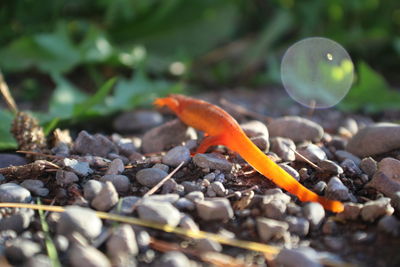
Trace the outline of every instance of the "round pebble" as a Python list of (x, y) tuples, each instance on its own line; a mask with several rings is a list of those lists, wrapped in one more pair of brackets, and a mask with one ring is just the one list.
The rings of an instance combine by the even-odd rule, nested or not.
[(158, 168), (147, 168), (139, 171), (136, 175), (136, 180), (141, 184), (148, 187), (152, 187), (159, 183), (159, 182), (169, 174)]
[(332, 177), (329, 181), (327, 185), (326, 192), (326, 196), (327, 198), (336, 200), (345, 201), (349, 199), (350, 197), (349, 191), (348, 189), (342, 182), (338, 177)]
[(95, 196), (91, 202), (91, 204), (96, 210), (103, 211), (108, 211), (118, 203), (118, 194), (114, 186), (111, 182), (106, 182), (99, 193)]
[(128, 177), (124, 175), (111, 174), (107, 174), (100, 178), (100, 181), (104, 182), (104, 183), (108, 181), (112, 183), (118, 192), (123, 193), (124, 193), (130, 190), (130, 181)]
[(176, 167), (182, 162), (186, 163), (185, 164), (189, 162), (190, 158), (190, 152), (188, 148), (184, 146), (177, 146), (170, 150), (163, 156), (162, 161), (165, 164), (169, 166)]
[(21, 186), (14, 183), (6, 183), (1, 185), (0, 186), (0, 202), (13, 202), (26, 203), (30, 201), (31, 199), (31, 194), (28, 190)]
[(96, 180), (90, 180), (84, 184), (84, 198), (90, 202), (101, 190), (104, 185), (105, 184)]
[(44, 183), (40, 180), (26, 179), (28, 180), (24, 180), (20, 185), (27, 189), (34, 194), (43, 197), (48, 195), (49, 194), (49, 190), (46, 188), (44, 188)]
[(216, 154), (204, 154), (198, 153), (200, 154), (196, 154), (193, 158), (193, 161), (195, 165), (201, 168), (205, 168), (214, 169), (225, 171), (231, 171), (231, 170), (233, 166), (230, 162), (223, 158), (216, 156)]
[(325, 211), (321, 204), (320, 204), (316, 202), (311, 202), (304, 205), (303, 210), (304, 217), (309, 221), (312, 227), (317, 228), (320, 226), (325, 216)]
[(271, 137), (285, 137), (291, 139), (295, 142), (299, 142), (308, 140), (311, 141), (319, 141), (322, 137), (324, 132), (322, 127), (316, 123), (307, 119), (301, 117), (291, 116), (279, 118), (268, 124), (269, 133)]

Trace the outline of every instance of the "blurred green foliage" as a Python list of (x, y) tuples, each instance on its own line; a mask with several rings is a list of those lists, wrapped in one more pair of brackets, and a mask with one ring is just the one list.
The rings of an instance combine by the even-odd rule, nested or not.
[[(48, 113), (37, 113), (43, 122), (53, 124), (57, 120), (78, 120), (93, 116), (103, 115), (145, 103), (156, 95), (183, 91), (185, 87), (208, 89), (245, 85), (251, 87), (274, 83), (280, 84), (280, 59), (287, 48), (297, 41), (309, 36), (321, 36), (333, 39), (345, 47), (355, 62), (364, 61), (398, 83), (397, 72), (400, 68), (400, 2), (396, 0), (324, 0), (269, 0), (113, 0), (20, 0), (0, 2), (0, 67), (17, 97), (27, 101), (40, 101), (43, 94), (49, 95)], [(352, 110), (365, 107), (364, 102), (377, 100), (360, 97), (367, 91), (373, 90), (371, 83), (386, 90), (380, 91), (379, 96), (390, 94), (381, 98), (388, 99), (397, 94), (390, 90), (382, 77), (362, 63), (359, 69), (360, 80), (356, 88), (358, 93), (353, 93), (342, 107)], [(374, 111), (379, 110), (384, 106), (380, 104), (368, 109)]]

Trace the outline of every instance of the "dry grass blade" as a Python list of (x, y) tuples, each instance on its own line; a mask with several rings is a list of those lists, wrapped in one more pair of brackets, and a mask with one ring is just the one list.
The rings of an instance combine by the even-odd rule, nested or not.
[(42, 157), (54, 159), (61, 159), (65, 158), (65, 157), (53, 155), (43, 153), (39, 152), (31, 151), (18, 150), (15, 152), (19, 153), (32, 155)]
[(18, 111), (18, 109), (16, 104), (9, 90), (9, 88), (7, 84), (4, 79), (2, 72), (0, 70), (0, 91), (7, 105), (11, 112), (13, 112), (15, 115)]
[(298, 152), (294, 149), (288, 146), (286, 146), (290, 149), (297, 155), (300, 157), (310, 165), (316, 169), (320, 171), (322, 171), (322, 169), (318, 166), (312, 162), (307, 158)]
[(28, 179), (34, 179), (46, 173), (49, 169), (53, 169), (53, 168), (57, 169), (61, 168), (59, 166), (51, 162), (44, 160), (38, 160), (34, 162), (29, 164), (18, 166), (12, 166), (4, 168), (0, 168), (0, 174), (1, 174), (8, 178), (9, 177), (13, 179), (17, 179), (21, 180)]

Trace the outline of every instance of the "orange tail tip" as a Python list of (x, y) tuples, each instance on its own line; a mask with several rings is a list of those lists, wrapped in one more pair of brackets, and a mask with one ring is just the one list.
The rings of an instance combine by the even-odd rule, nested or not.
[(331, 211), (337, 213), (343, 212), (344, 208), (344, 206), (342, 202), (334, 200), (331, 200), (323, 197), (319, 197), (317, 201), (326, 209)]

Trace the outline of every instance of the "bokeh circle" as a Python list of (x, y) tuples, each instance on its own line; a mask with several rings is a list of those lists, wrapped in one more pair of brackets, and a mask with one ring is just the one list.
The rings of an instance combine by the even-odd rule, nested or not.
[(338, 43), (329, 39), (320, 37), (312, 37), (300, 41), (291, 46), (286, 52), (282, 60), (281, 67), (281, 78), (285, 89), (292, 98), (299, 103), (305, 106), (313, 108), (328, 108), (334, 106), (342, 100), (349, 90), (353, 81), (354, 71), (354, 66), (350, 57), (346, 50)]

